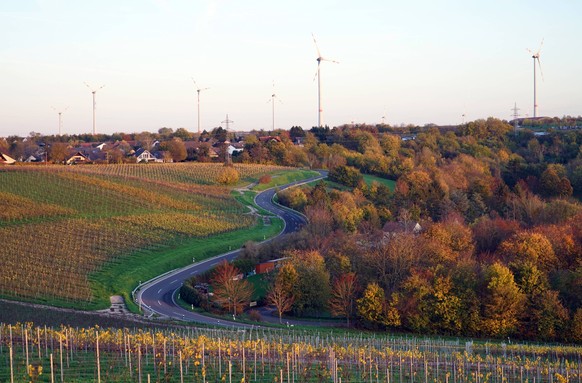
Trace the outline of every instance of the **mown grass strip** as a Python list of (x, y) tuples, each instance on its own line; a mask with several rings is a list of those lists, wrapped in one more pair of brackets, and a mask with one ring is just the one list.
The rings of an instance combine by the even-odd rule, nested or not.
[(262, 191), (270, 188), (285, 185), (297, 181), (320, 175), (317, 171), (307, 170), (294, 170), (292, 171), (277, 172), (272, 174), (270, 182), (264, 184), (260, 183), (251, 188), (256, 191)]

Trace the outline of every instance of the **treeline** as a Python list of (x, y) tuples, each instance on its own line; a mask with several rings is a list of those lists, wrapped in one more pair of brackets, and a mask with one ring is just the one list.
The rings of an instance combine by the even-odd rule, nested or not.
[[(489, 119), (471, 122), (452, 132), (433, 128), (417, 134), (414, 140), (404, 141), (391, 134), (377, 132), (371, 127), (360, 129), (343, 127), (331, 130), (324, 136), (305, 141), (309, 157), (330, 170), (330, 179), (350, 187), (346, 190), (331, 190), (323, 184), (310, 188), (294, 188), (279, 193), (279, 201), (304, 212), (310, 220), (302, 246), (294, 246), (302, 257), (321, 258), (322, 273), (327, 273), (328, 289), (318, 286), (317, 293), (330, 291), (317, 305), (305, 305), (307, 291), (296, 291), (296, 300), (290, 311), (300, 316), (304, 307), (320, 310), (330, 310), (338, 315), (354, 319), (363, 327), (397, 329), (424, 333), (571, 341), (582, 342), (582, 209), (578, 200), (572, 197), (582, 192), (582, 131), (552, 132), (544, 136), (536, 136), (530, 131), (515, 131), (513, 127), (499, 120)], [(393, 191), (379, 184), (365, 185), (361, 173), (369, 173), (397, 180)], [(293, 260), (297, 255), (292, 251), (272, 255), (278, 257), (286, 254)], [(350, 301), (338, 310), (339, 296)]]

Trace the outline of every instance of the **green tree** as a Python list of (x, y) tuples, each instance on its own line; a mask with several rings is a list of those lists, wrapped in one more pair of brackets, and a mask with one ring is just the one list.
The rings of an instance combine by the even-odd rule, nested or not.
[(189, 140), (191, 137), (193, 135), (184, 128), (177, 128), (173, 135), (175, 138), (179, 138), (183, 140)]
[(293, 251), (291, 254), (291, 261), (297, 272), (298, 277), (296, 285), (297, 287), (297, 295), (293, 307), (293, 311), (299, 316), (307, 314), (318, 315), (322, 310), (326, 308), (330, 297), (330, 278), (329, 273), (325, 267), (324, 259), (318, 251)]
[(363, 180), (363, 176), (361, 175), (359, 170), (353, 167), (347, 166), (338, 166), (329, 171), (329, 179), (335, 182), (348, 186), (353, 187), (357, 187), (362, 184)]

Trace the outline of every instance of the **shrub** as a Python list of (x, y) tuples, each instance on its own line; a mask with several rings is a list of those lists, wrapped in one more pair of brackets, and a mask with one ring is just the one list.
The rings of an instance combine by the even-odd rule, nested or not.
[(260, 313), (256, 310), (250, 310), (248, 313), (249, 318), (251, 321), (260, 322), (262, 321), (262, 317)]
[(267, 184), (271, 182), (272, 178), (273, 177), (269, 174), (265, 174), (259, 178), (259, 183), (262, 184)]

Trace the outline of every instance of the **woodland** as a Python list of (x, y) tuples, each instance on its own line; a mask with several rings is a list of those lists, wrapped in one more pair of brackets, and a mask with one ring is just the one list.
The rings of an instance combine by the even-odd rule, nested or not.
[[(287, 258), (271, 279), (266, 302), (276, 305), (278, 314), (298, 317), (330, 315), (345, 319), (346, 325), (370, 329), (446, 335), (582, 342), (582, 208), (579, 200), (582, 190), (582, 134), (581, 130), (551, 131), (541, 136), (527, 129), (518, 129), (501, 120), (491, 119), (470, 122), (455, 129), (428, 127), (414, 133), (414, 139), (404, 140), (398, 132), (370, 126), (345, 126), (332, 129), (316, 127), (303, 135), (302, 146), (293, 145), (298, 129), (282, 133), (282, 142), (250, 145), (245, 161), (263, 162), (266, 158), (283, 165), (305, 165), (329, 170), (328, 181), (278, 192), (278, 202), (305, 213), (309, 223), (303, 231), (280, 243), (261, 246), (247, 242), (244, 254), (235, 264), (240, 271), (249, 271), (252, 265), (271, 259)], [(393, 188), (381, 183), (363, 181), (367, 174), (395, 181)]]

